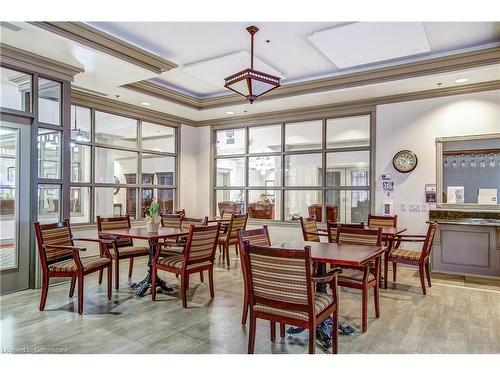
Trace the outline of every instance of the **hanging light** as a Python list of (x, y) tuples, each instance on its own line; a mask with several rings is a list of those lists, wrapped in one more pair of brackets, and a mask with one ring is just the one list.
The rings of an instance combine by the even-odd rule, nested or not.
[(224, 86), (225, 87), (239, 94), (245, 96), (252, 104), (260, 96), (280, 86), (280, 78), (260, 71), (254, 70), (254, 36), (259, 29), (255, 26), (249, 26), (247, 29), (251, 36), (251, 68), (236, 73), (226, 78)]

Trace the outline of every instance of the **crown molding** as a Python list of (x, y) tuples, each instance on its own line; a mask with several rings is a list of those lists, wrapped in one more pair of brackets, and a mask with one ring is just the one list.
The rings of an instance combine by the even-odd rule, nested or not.
[(178, 65), (170, 61), (152, 53), (88, 25), (82, 22), (41, 22), (37, 21), (28, 23), (84, 45), (91, 48), (113, 56), (158, 74), (169, 70), (178, 67)]
[(84, 69), (67, 64), (32, 53), (0, 42), (0, 64), (19, 69), (38, 73), (49, 77), (72, 82), (76, 74), (84, 72)]
[[(434, 74), (467, 69), (495, 64), (500, 62), (500, 47), (495, 47), (461, 53), (386, 67), (359, 72), (318, 79), (297, 83), (285, 84), (263, 96), (259, 98), (259, 102), (263, 101), (334, 90), (417, 77)], [(121, 86), (125, 88), (164, 100), (169, 101), (199, 110), (203, 110), (233, 105), (246, 104), (246, 99), (236, 94), (230, 94), (216, 97), (200, 99), (165, 87), (148, 81), (141, 81)]]

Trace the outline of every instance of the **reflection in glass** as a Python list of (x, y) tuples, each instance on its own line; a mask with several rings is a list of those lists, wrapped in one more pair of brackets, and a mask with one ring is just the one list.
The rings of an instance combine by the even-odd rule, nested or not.
[(39, 128), (38, 131), (38, 178), (55, 179), (60, 179), (61, 177), (60, 166), (61, 162), (61, 132), (47, 129)]
[(149, 206), (155, 198), (160, 206), (160, 212), (164, 214), (168, 212), (173, 210), (174, 204), (174, 189), (164, 189), (142, 188), (141, 201), (141, 211), (140, 209), (141, 218), (145, 217), (145, 208)]
[(38, 185), (38, 220), (42, 223), (51, 223), (60, 221), (60, 204), (61, 200), (60, 197), (61, 189), (59, 185)]
[(133, 152), (96, 147), (95, 152), (96, 161), (95, 164), (95, 181), (99, 183), (121, 183), (136, 184), (137, 162), (137, 153)]
[(343, 223), (352, 223), (367, 222), (368, 216), (370, 211), (369, 190), (342, 190), (338, 191), (330, 190), (326, 192), (326, 202), (327, 206), (333, 206), (337, 207), (338, 214), (337, 221)]
[(322, 123), (321, 119), (316, 121), (313, 121), (290, 123), (285, 124), (285, 150), (289, 151), (316, 149), (322, 149)]
[(216, 136), (216, 151), (217, 155), (243, 154), (245, 150), (245, 129), (229, 129), (227, 130), (223, 130), (217, 131)]
[(142, 138), (142, 148), (161, 152), (175, 153), (175, 128), (154, 124), (146, 122), (142, 122), (142, 128), (141, 132)]
[(119, 146), (133, 148), (137, 148), (137, 121), (134, 119), (118, 116), (112, 114), (96, 111), (95, 114), (95, 141), (99, 143)]
[(280, 220), (281, 212), (281, 191), (277, 190), (248, 190), (248, 210), (249, 218), (260, 219)]
[(171, 185), (175, 184), (174, 183), (174, 178), (175, 164), (176, 160), (175, 157), (165, 156), (161, 156), (153, 154), (148, 154), (142, 153), (142, 168), (143, 174), (147, 173), (151, 174), (152, 178), (147, 181), (142, 182), (146, 184)]
[(70, 219), (71, 223), (86, 223), (90, 222), (90, 187), (71, 187), (70, 192)]
[(87, 108), (71, 105), (71, 139), (80, 142), (91, 142), (91, 112), (89, 108)]
[(91, 147), (89, 146), (71, 143), (71, 182), (90, 182), (91, 166)]
[(221, 187), (226, 186), (244, 186), (245, 176), (244, 177), (245, 172), (244, 165), (245, 163), (244, 158), (229, 158), (227, 159), (217, 159), (216, 164), (216, 185)]
[(355, 116), (330, 119), (327, 120), (327, 148), (357, 147), (370, 145), (370, 115), (365, 115), (361, 116)]
[(290, 220), (294, 221), (299, 220), (300, 216), (305, 217), (309, 217), (309, 209), (315, 205), (322, 205), (322, 192), (313, 190), (291, 190), (289, 191), (285, 191), (285, 215), (284, 220), (290, 221)]
[(0, 67), (0, 75), (1, 79), (0, 84), (0, 107), (16, 110), (30, 112), (31, 110), (31, 97), (32, 75), (23, 73), (3, 67)]
[(270, 126), (249, 127), (249, 153), (262, 153), (281, 152), (281, 125), (274, 125)]
[(268, 187), (279, 186), (281, 185), (281, 156), (263, 156), (261, 157), (249, 157), (249, 177), (249, 186), (264, 186)]
[(319, 154), (309, 154), (287, 155), (285, 157), (285, 186), (322, 186), (322, 155), (318, 153)]
[(137, 188), (122, 188), (116, 189), (112, 187), (109, 188), (105, 187), (95, 187), (95, 216), (117, 216), (130, 215), (132, 219), (136, 217), (136, 206)]
[(61, 125), (61, 83), (53, 81), (43, 78), (39, 78), (38, 83), (38, 117), (40, 122), (50, 124)]
[(350, 152), (333, 152), (327, 154), (327, 160), (326, 183), (327, 186), (369, 186), (369, 151), (354, 151)]
[(222, 215), (222, 211), (236, 212), (237, 213), (242, 212), (246, 212), (245, 207), (245, 195), (244, 190), (216, 190), (216, 200), (217, 208), (219, 215)]

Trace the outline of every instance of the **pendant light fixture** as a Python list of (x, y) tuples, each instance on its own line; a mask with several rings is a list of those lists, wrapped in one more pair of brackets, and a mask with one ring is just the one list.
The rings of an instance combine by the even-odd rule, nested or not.
[(254, 70), (254, 36), (259, 29), (255, 26), (249, 26), (247, 29), (251, 36), (251, 67), (225, 78), (225, 87), (239, 94), (245, 96), (252, 104), (260, 96), (280, 86), (280, 78), (260, 71)]

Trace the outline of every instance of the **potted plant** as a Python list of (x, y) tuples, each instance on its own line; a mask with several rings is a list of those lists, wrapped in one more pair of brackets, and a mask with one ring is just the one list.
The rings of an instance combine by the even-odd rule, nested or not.
[(154, 233), (158, 232), (159, 226), (161, 221), (160, 210), (160, 206), (155, 199), (150, 205), (145, 208), (145, 220), (148, 225), (148, 232), (154, 232)]

